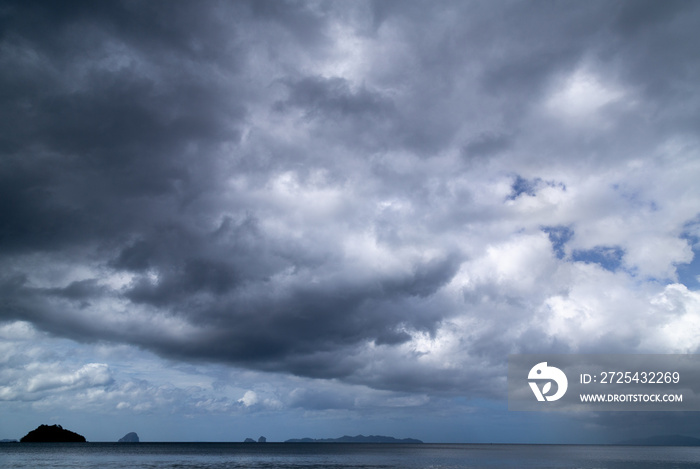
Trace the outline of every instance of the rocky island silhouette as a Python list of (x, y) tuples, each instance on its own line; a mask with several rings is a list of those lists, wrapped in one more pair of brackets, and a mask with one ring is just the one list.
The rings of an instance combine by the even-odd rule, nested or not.
[[(79, 434), (63, 428), (62, 425), (41, 425), (28, 433), (19, 441), (23, 443), (83, 442), (87, 441), (85, 437)], [(329, 438), (315, 439), (311, 438), (291, 439), (284, 441), (286, 443), (392, 443), (415, 444), (424, 443), (420, 440), (411, 438), (398, 439), (393, 437), (378, 435), (372, 435), (366, 436), (362, 435), (350, 436), (345, 435), (339, 438)], [(117, 441), (120, 443), (136, 443), (141, 442), (136, 432), (129, 432)], [(246, 438), (244, 443), (267, 443), (266, 437), (260, 436), (257, 441), (251, 438)], [(8, 443), (16, 440), (2, 440)]]
[(61, 425), (40, 425), (39, 427), (31, 431), (20, 440), (21, 443), (32, 442), (86, 442), (85, 437), (76, 433), (62, 428)]
[(134, 432), (130, 432), (125, 435), (125, 436), (118, 440), (119, 443), (139, 443), (140, 441), (138, 434)]
[(413, 444), (420, 444), (424, 442), (417, 439), (409, 438), (397, 439), (393, 437), (379, 435), (375, 435), (363, 436), (365, 435), (349, 436), (345, 435), (345, 436), (338, 438), (315, 439), (311, 438), (294, 439), (286, 440), (285, 443), (390, 443)]

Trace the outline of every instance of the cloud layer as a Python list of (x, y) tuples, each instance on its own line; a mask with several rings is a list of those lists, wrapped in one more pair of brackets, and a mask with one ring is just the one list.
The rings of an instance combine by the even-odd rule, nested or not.
[[(503, 398), (506, 354), (522, 352), (698, 352), (700, 314), (696, 254), (700, 237), (700, 161), (698, 157), (699, 5), (689, 2), (490, 3), (486, 2), (247, 2), (100, 2), (92, 4), (6, 3), (0, 9), (0, 120), (0, 320), (82, 343), (127, 344), (177, 361), (231, 365), (243, 369), (330, 380), (381, 392)], [(45, 362), (30, 375), (0, 389), (2, 399), (31, 399), (48, 390), (114, 386), (108, 365), (88, 361), (63, 370)], [(266, 402), (326, 402), (305, 388), (286, 400), (249, 391), (225, 404), (249, 407)]]

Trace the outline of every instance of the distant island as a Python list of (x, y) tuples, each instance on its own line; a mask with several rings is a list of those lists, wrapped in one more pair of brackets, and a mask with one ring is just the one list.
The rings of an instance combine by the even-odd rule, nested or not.
[(308, 438), (286, 440), (285, 443), (392, 443), (415, 444), (423, 444), (421, 440), (411, 438), (397, 439), (393, 437), (376, 435), (364, 436), (365, 435), (349, 436), (346, 435), (339, 438), (316, 439)]
[(21, 443), (32, 442), (86, 442), (85, 437), (71, 431), (64, 429), (59, 425), (40, 425), (39, 427), (31, 431), (20, 440)]
[(125, 435), (125, 436), (118, 440), (119, 443), (139, 443), (140, 441), (138, 435), (134, 432), (130, 432)]
[(680, 435), (658, 435), (650, 437), (626, 440), (615, 443), (617, 445), (642, 446), (700, 446), (700, 439), (692, 437)]

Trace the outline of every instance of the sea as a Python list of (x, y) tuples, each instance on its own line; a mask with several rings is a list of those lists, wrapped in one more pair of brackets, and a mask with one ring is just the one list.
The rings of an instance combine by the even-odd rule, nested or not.
[(131, 468), (156, 469), (223, 469), (227, 468), (268, 469), (278, 468), (283, 469), (469, 469), (558, 468), (577, 469), (673, 469), (700, 468), (700, 447), (553, 445), (452, 444), (262, 443), (255, 444), (235, 443), (4, 443), (0, 445), (0, 469), (23, 468), (59, 468), (63, 469), (86, 468), (115, 469)]

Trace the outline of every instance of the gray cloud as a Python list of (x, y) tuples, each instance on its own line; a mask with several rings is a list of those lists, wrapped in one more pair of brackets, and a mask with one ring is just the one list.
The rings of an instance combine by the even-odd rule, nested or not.
[(290, 96), (287, 100), (279, 103), (278, 107), (281, 111), (288, 106), (298, 107), (306, 110), (306, 114), (310, 117), (319, 116), (337, 115), (343, 117), (355, 114), (362, 118), (372, 119), (379, 116), (391, 109), (391, 102), (382, 98), (382, 96), (371, 92), (363, 88), (355, 92), (351, 90), (347, 81), (338, 77), (327, 79), (320, 77), (307, 77), (288, 85)]

